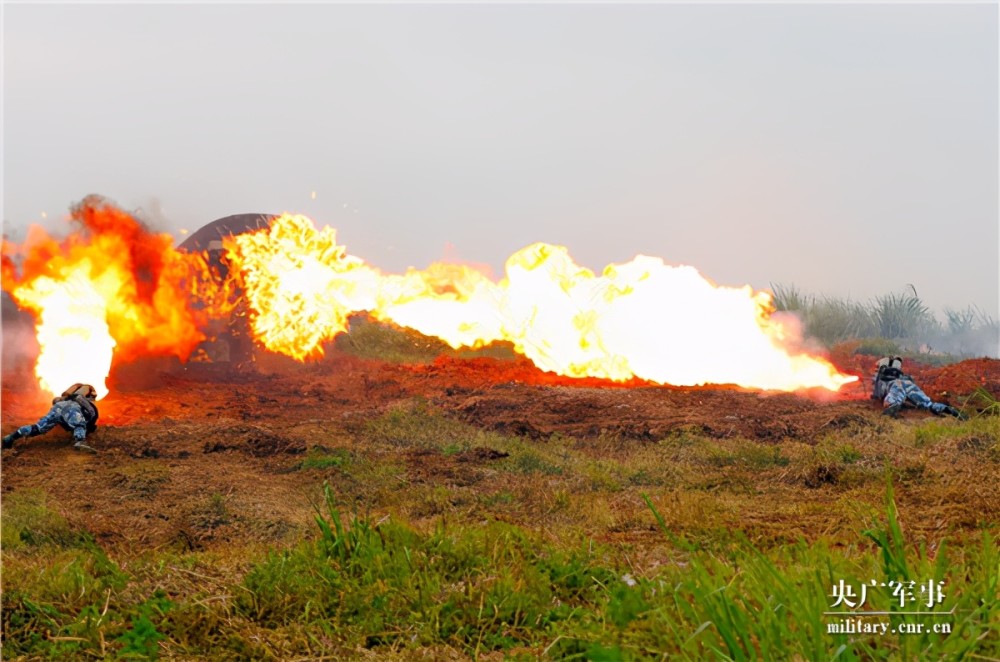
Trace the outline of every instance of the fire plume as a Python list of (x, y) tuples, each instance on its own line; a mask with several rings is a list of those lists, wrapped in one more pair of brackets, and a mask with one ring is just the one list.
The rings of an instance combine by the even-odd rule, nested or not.
[(64, 240), (56, 240), (36, 226), (23, 246), (3, 242), (3, 287), (19, 306), (34, 313), (40, 349), (35, 371), (43, 388), (55, 394), (74, 382), (92, 383), (103, 398), (112, 362), (169, 354), (185, 360), (203, 339), (208, 319), (228, 316), (239, 300), (247, 312), (252, 336), (263, 347), (301, 361), (321, 356), (324, 344), (347, 330), (350, 315), (359, 312), (442, 339), (454, 348), (482, 346), (504, 340), (540, 368), (571, 377), (597, 377), (618, 381), (638, 379), (681, 386), (724, 383), (759, 389), (792, 390), (821, 386), (834, 391), (857, 378), (840, 374), (827, 361), (794, 349), (798, 333), (775, 315), (769, 293), (714, 285), (690, 266), (669, 266), (657, 257), (639, 256), (628, 263), (609, 265), (599, 275), (576, 264), (564, 247), (536, 243), (508, 258), (503, 279), (496, 281), (470, 266), (440, 263), (401, 274), (384, 274), (338, 245), (333, 228), (317, 229), (307, 217), (284, 214), (260, 230), (228, 237), (223, 242), (229, 277), (221, 286), (210, 270), (207, 255), (176, 251), (168, 234), (152, 234), (132, 216), (93, 196), (71, 210), (77, 230)]
[(507, 341), (541, 368), (572, 377), (600, 377), (622, 382), (634, 378), (677, 385), (729, 383), (751, 388), (789, 390), (821, 386), (834, 391), (857, 378), (840, 374), (826, 360), (790, 349), (796, 331), (774, 317), (770, 294), (743, 288), (716, 287), (691, 267), (672, 267), (658, 258), (639, 256), (625, 264), (607, 266), (600, 276), (574, 263), (564, 247), (534, 243), (507, 260), (506, 277), (496, 283), (472, 268), (438, 263), (423, 271), (412, 269), (402, 275), (384, 275), (337, 245), (333, 229), (318, 230), (303, 216), (282, 215), (266, 229), (226, 241), (227, 256), (240, 275), (255, 337), (267, 348), (301, 360), (322, 353), (322, 344), (346, 330), (348, 315), (358, 311), (440, 338), (455, 348), (481, 346), (497, 340)]
[(347, 330), (347, 318), (354, 311), (372, 308), (377, 275), (360, 260), (347, 255), (344, 247), (337, 245), (335, 232), (331, 227), (318, 232), (306, 217), (285, 215), (265, 229), (228, 238), (224, 242), (231, 262), (238, 265), (244, 297), (250, 312), (250, 325), (255, 339), (268, 349), (301, 360), (322, 355), (322, 343)]
[[(174, 355), (184, 360), (204, 337), (199, 329), (198, 314), (190, 305), (188, 287), (193, 286), (196, 274), (205, 270), (204, 258), (176, 252), (170, 235), (149, 233), (134, 217), (93, 196), (72, 209), (71, 220), (78, 229), (60, 242), (38, 227), (32, 227), (24, 245), (3, 242), (3, 287), (20, 307), (34, 313), (40, 350), (35, 372), (43, 389), (56, 394), (77, 381), (95, 385), (100, 398), (107, 394), (106, 380), (113, 360), (127, 361), (142, 356)], [(19, 267), (15, 265), (15, 258), (21, 258)]]

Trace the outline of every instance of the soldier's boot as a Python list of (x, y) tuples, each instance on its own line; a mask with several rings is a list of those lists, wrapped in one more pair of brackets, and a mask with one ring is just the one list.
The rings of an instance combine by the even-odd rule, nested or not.
[(897, 404), (886, 408), (882, 410), (882, 415), (887, 416), (894, 418), (899, 418), (899, 413), (902, 408), (902, 404)]
[[(36, 428), (34, 426), (26, 427), (18, 429), (2, 438), (2, 449), (12, 449), (15, 441), (26, 436), (30, 436), (30, 431), (32, 431)], [(26, 434), (21, 430), (29, 430), (29, 434)]]
[(74, 449), (78, 451), (96, 453), (96, 450), (92, 447), (86, 444), (85, 434), (80, 434), (81, 428), (77, 428), (74, 432)]
[(957, 418), (961, 420), (967, 420), (968, 417), (965, 413), (954, 407), (949, 405), (945, 407), (944, 413), (948, 414)]

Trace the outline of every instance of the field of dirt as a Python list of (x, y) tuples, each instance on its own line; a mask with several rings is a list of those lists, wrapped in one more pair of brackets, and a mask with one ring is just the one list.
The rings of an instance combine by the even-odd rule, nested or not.
[[(878, 426), (880, 408), (869, 400), (867, 379), (836, 394), (751, 393), (734, 387), (680, 388), (569, 379), (541, 372), (525, 360), (441, 358), (427, 365), (400, 365), (360, 359), (333, 351), (324, 361), (304, 366), (275, 358), (259, 361), (255, 371), (233, 371), (220, 364), (194, 363), (183, 366), (160, 363), (127, 366), (112, 375), (112, 394), (100, 402), (100, 428), (90, 439), (97, 454), (73, 452), (68, 434), (58, 429), (45, 436), (19, 441), (15, 450), (2, 455), (2, 491), (43, 489), (72, 523), (90, 531), (101, 544), (138, 550), (170, 545), (193, 550), (229, 540), (267, 544), (293, 537), (311, 523), (310, 490), (314, 491), (317, 477), (294, 469), (312, 448), (339, 444), (356, 426), (416, 397), (464, 423), (543, 444), (555, 433), (580, 439), (612, 437), (624, 444), (654, 441), (684, 429), (717, 439), (736, 437), (776, 444), (789, 440), (810, 443), (832, 428)], [(979, 386), (1000, 398), (1000, 360), (979, 359), (939, 368), (906, 365), (930, 396), (957, 404)], [(408, 480), (469, 484), (496, 458), (482, 448), (450, 455), (401, 449)], [(8, 373), (3, 379), (2, 429), (5, 433), (46, 413), (48, 402), (22, 373), (19, 377)], [(854, 357), (840, 368), (866, 376), (872, 357)], [(911, 410), (905, 416), (917, 420), (931, 415)]]

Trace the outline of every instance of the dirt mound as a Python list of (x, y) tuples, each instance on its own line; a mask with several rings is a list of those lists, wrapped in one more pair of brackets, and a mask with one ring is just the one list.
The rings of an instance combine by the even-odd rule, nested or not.
[(933, 398), (937, 395), (947, 395), (956, 396), (969, 394), (981, 386), (995, 398), (1000, 398), (1000, 360), (985, 358), (979, 358), (937, 368), (928, 368), (921, 371), (920, 382), (926, 392)]

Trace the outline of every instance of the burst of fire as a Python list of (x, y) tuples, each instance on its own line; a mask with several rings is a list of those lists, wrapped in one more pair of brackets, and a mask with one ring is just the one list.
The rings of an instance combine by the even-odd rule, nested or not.
[[(199, 314), (190, 306), (188, 289), (206, 268), (203, 256), (191, 256), (174, 251), (170, 235), (149, 233), (135, 218), (97, 198), (89, 198), (73, 209), (71, 218), (79, 229), (61, 242), (34, 226), (23, 246), (3, 242), (3, 287), (17, 304), (35, 315), (40, 352), (35, 369), (41, 388), (56, 394), (75, 382), (94, 384), (100, 398), (107, 394), (106, 380), (113, 360), (127, 361), (142, 356), (174, 355), (184, 360), (204, 337), (199, 330)], [(21, 257), (19, 268), (14, 262)]]
[(681, 385), (731, 383), (750, 388), (793, 390), (817, 386), (835, 390), (857, 378), (840, 374), (825, 360), (790, 349), (796, 332), (774, 317), (769, 293), (715, 286), (690, 267), (671, 267), (658, 258), (640, 256), (626, 264), (608, 266), (600, 276), (575, 264), (565, 248), (544, 244), (531, 245), (508, 259), (505, 278), (496, 284), (475, 269), (438, 263), (423, 271), (411, 270), (403, 275), (383, 275), (337, 245), (333, 229), (317, 231), (308, 218), (284, 214), (260, 232), (233, 237), (226, 244), (228, 258), (241, 275), (254, 336), (267, 348), (300, 360), (322, 353), (322, 344), (346, 330), (348, 316), (358, 310), (441, 339), (455, 347), (483, 345), (503, 339), (541, 368), (572, 377), (594, 376), (623, 381), (636, 377), (654, 382)]
[(322, 355), (322, 345), (347, 330), (349, 315), (360, 311), (441, 339), (457, 349), (506, 341), (542, 369), (573, 377), (591, 376), (623, 381), (635, 378), (678, 385), (729, 383), (751, 388), (790, 390), (816, 386), (834, 390), (856, 378), (839, 374), (827, 361), (793, 349), (797, 332), (775, 317), (769, 293), (715, 286), (690, 267), (671, 267), (658, 258), (640, 256), (625, 264), (609, 266), (599, 275), (575, 264), (564, 247), (535, 243), (508, 259), (505, 278), (496, 283), (473, 267), (441, 263), (397, 275), (384, 275), (337, 245), (334, 229), (317, 230), (307, 217), (283, 215), (266, 228), (224, 240), (231, 281), (215, 291), (205, 256), (174, 251), (170, 235), (151, 234), (134, 218), (98, 199), (87, 199), (72, 211), (80, 230), (61, 242), (34, 227), (24, 245), (3, 244), (3, 287), (21, 307), (34, 312), (41, 351), (35, 371), (43, 388), (55, 393), (75, 382), (91, 382), (103, 396), (112, 362), (158, 355), (174, 355), (184, 361), (204, 337), (200, 330), (209, 318), (230, 313), (235, 292), (243, 296), (254, 338), (267, 349), (301, 360)]
[(301, 360), (322, 354), (322, 343), (347, 330), (347, 319), (351, 312), (373, 308), (378, 275), (360, 260), (347, 255), (344, 248), (336, 244), (335, 230), (328, 228), (318, 232), (306, 217), (286, 215), (262, 230), (226, 238), (224, 242), (231, 263), (240, 276), (243, 294), (250, 312), (250, 323), (254, 338), (268, 349)]

